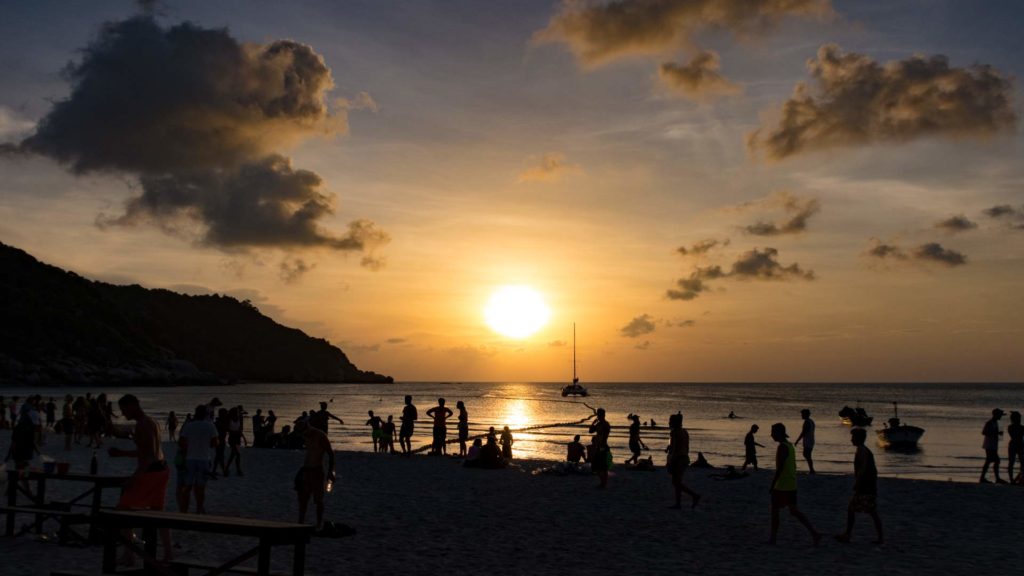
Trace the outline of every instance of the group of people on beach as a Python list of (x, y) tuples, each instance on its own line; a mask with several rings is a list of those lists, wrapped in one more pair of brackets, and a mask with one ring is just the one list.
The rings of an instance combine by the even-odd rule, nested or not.
[[(1000, 463), (999, 448), (1000, 438), (1003, 434), (999, 422), (1004, 414), (1003, 410), (997, 408), (992, 410), (992, 416), (985, 424), (982, 429), (983, 442), (982, 447), (985, 452), (985, 461), (982, 468), (980, 479), (980, 483), (990, 483), (987, 476), (990, 465), (994, 473), (995, 482), (999, 484), (1007, 484), (1008, 482), (1000, 477), (999, 467)], [(1010, 416), (1011, 423), (1007, 426), (1006, 433), (1008, 440), (1007, 451), (1008, 455), (1007, 476), (1010, 484), (1024, 485), (1024, 426), (1021, 422), (1021, 413), (1017, 411), (1011, 411)], [(1017, 462), (1021, 463), (1019, 474), (1014, 477), (1014, 467)]]

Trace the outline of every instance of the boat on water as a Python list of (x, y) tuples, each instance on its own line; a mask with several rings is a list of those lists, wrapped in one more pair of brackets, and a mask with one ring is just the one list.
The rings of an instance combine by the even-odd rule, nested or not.
[(898, 416), (898, 404), (893, 401), (894, 409), (894, 417), (889, 419), (884, 429), (877, 430), (878, 440), (880, 445), (886, 448), (909, 450), (915, 450), (918, 446), (918, 442), (925, 432), (924, 428), (902, 424)]
[(851, 426), (865, 427), (871, 425), (873, 421), (873, 417), (869, 416), (862, 407), (852, 408), (848, 406), (844, 406), (838, 413), (843, 424)]
[(572, 383), (567, 385), (562, 388), (561, 393), (561, 397), (576, 396), (584, 397), (588, 396), (588, 392), (587, 388), (580, 384), (577, 374), (576, 349), (576, 335), (575, 324), (573, 324), (573, 378)]

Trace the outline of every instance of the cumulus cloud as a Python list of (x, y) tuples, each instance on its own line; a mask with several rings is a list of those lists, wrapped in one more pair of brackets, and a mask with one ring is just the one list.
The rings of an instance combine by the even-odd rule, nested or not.
[(666, 62), (659, 67), (659, 78), (662, 84), (671, 89), (675, 93), (693, 99), (701, 100), (713, 96), (732, 94), (739, 91), (738, 86), (729, 81), (719, 73), (719, 55), (713, 51), (703, 51), (685, 64)]
[(798, 279), (811, 281), (816, 278), (814, 271), (804, 269), (797, 263), (783, 265), (777, 260), (778, 249), (767, 247), (762, 250), (755, 248), (740, 255), (732, 264), (728, 271), (717, 265), (705, 267), (697, 267), (688, 277), (677, 279), (675, 288), (666, 291), (666, 295), (669, 299), (686, 301), (695, 299), (702, 293), (712, 289), (707, 281), (725, 278), (766, 281)]
[(696, 321), (691, 319), (686, 319), (688, 320), (683, 320), (678, 322), (673, 325), (679, 327), (692, 327), (696, 325)]
[(951, 67), (946, 56), (914, 56), (904, 60), (880, 64), (866, 55), (844, 52), (832, 43), (819, 48), (817, 58), (809, 59), (807, 65), (814, 85), (802, 82), (797, 85), (791, 98), (783, 104), (780, 121), (774, 128), (756, 130), (747, 140), (753, 151), (761, 151), (770, 159), (779, 160), (816, 149), (869, 144), (879, 142), (904, 142), (928, 136), (962, 137), (967, 136), (980, 137), (1013, 130), (1016, 125), (1011, 80), (990, 66), (978, 64), (961, 68)]
[(944, 248), (941, 244), (934, 242), (925, 243), (918, 246), (908, 253), (901, 247), (894, 243), (882, 241), (876, 238), (872, 238), (864, 254), (869, 257), (881, 260), (906, 261), (911, 259), (931, 263), (935, 263), (950, 267), (965, 265), (968, 258), (962, 253), (955, 250)]
[(1024, 210), (1018, 210), (1009, 205), (997, 205), (983, 211), (984, 214), (992, 218), (1001, 218), (1007, 216), (1018, 216), (1024, 214)]
[(518, 178), (518, 182), (522, 183), (527, 182), (558, 182), (568, 175), (580, 173), (582, 169), (580, 165), (576, 164), (567, 163), (565, 156), (559, 153), (551, 152), (543, 155), (538, 165), (528, 168), (519, 174)]
[(921, 245), (914, 250), (913, 255), (917, 259), (935, 262), (946, 266), (953, 267), (966, 264), (966, 256), (958, 251), (945, 248), (938, 243), (933, 242)]
[(652, 344), (649, 340), (645, 340), (644, 342), (638, 343), (634, 345), (634, 348), (638, 350), (647, 350), (651, 348)]
[(609, 2), (563, 0), (560, 10), (551, 18), (547, 26), (533, 35), (535, 42), (565, 44), (583, 67), (595, 67), (625, 56), (662, 54), (692, 43), (694, 36), (702, 30), (724, 29), (737, 34), (750, 34), (768, 29), (787, 16), (819, 16), (831, 13), (829, 0), (616, 0)]
[(730, 244), (730, 240), (719, 241), (715, 239), (705, 239), (696, 242), (689, 247), (683, 246), (677, 248), (676, 252), (682, 256), (700, 256), (705, 254), (717, 246), (727, 246)]
[(978, 227), (977, 223), (973, 222), (963, 215), (955, 215), (940, 221), (935, 224), (935, 227), (946, 231), (952, 233), (962, 232), (974, 229)]
[(335, 85), (326, 63), (311, 47), (287, 39), (261, 44), (240, 43), (224, 29), (206, 29), (188, 22), (164, 28), (148, 14), (104, 25), (94, 40), (82, 50), (82, 58), (66, 68), (71, 87), (70, 96), (55, 103), (32, 134), (18, 144), (18, 151), (50, 157), (77, 174), (101, 172), (136, 176), (142, 192), (127, 201), (123, 215), (99, 217), (102, 226), (153, 223), (170, 232), (196, 236), (200, 244), (229, 249), (325, 247), (340, 250), (363, 251), (388, 241), (387, 236), (366, 220), (352, 222), (346, 235), (325, 230), (320, 223), (333, 213), (334, 196), (325, 192), (321, 178), (312, 171), (296, 169), (276, 150), (313, 136), (346, 132), (346, 109), (329, 110), (325, 96)]
[(335, 101), (336, 107), (345, 110), (366, 110), (375, 113), (379, 111), (379, 106), (368, 92), (362, 91), (357, 94), (354, 98), (341, 98)]
[[(4, 106), (0, 106), (0, 140), (4, 140), (15, 139), (19, 140), (31, 131), (35, 127), (35, 123), (22, 117), (14, 111)], [(0, 153), (7, 152), (17, 152), (17, 146), (7, 144), (0, 148)]]
[(634, 318), (626, 325), (620, 329), (620, 333), (623, 337), (634, 338), (654, 332), (657, 328), (653, 318), (649, 314), (644, 314)]
[(772, 236), (803, 233), (807, 228), (807, 224), (811, 217), (820, 212), (820, 202), (813, 198), (802, 198), (787, 192), (780, 192), (763, 199), (742, 204), (735, 209), (744, 210), (751, 208), (780, 208), (789, 217), (784, 221), (779, 223), (762, 220), (750, 225), (743, 227), (744, 232), (751, 235), (764, 236)]

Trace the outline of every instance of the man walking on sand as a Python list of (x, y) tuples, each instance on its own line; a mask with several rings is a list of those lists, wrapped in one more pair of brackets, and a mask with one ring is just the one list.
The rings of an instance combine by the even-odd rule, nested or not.
[(325, 483), (325, 475), (323, 460), (326, 455), (328, 462), (326, 481), (333, 485), (336, 479), (335, 472), (335, 459), (333, 449), (327, 435), (315, 427), (308, 427), (304, 433), (305, 445), (305, 456), (303, 466), (296, 481), (298, 494), (299, 522), (304, 524), (310, 496), (312, 496), (316, 509), (316, 530), (321, 531), (323, 526)]
[(418, 413), (416, 407), (412, 403), (412, 395), (406, 395), (404, 400), (405, 404), (402, 414), (400, 418), (401, 424), (399, 435), (400, 446), (404, 455), (410, 455), (412, 450), (411, 443), (411, 439), (413, 434), (415, 421), (418, 419)]
[(790, 512), (809, 532), (815, 546), (820, 542), (822, 536), (814, 529), (809, 520), (797, 507), (796, 453), (794, 445), (789, 442), (784, 423), (776, 423), (771, 426), (771, 436), (778, 444), (776, 459), (776, 470), (770, 487), (771, 503), (771, 532), (768, 544), (772, 545), (776, 544), (780, 518), (781, 508), (788, 508)]
[(758, 471), (757, 452), (757, 447), (764, 447), (764, 446), (755, 441), (755, 435), (759, 430), (759, 426), (755, 424), (751, 426), (750, 430), (745, 437), (744, 443), (745, 449), (745, 460), (741, 471), (745, 471), (748, 465), (752, 465), (755, 472)]
[(875, 543), (880, 545), (884, 543), (882, 524), (877, 511), (877, 470), (872, 451), (865, 446), (867, 434), (863, 428), (853, 428), (851, 432), (851, 443), (858, 448), (854, 460), (855, 481), (854, 486), (854, 494), (849, 504), (847, 513), (846, 532), (835, 537), (837, 541), (845, 543), (850, 541), (856, 513), (865, 513), (871, 516), (875, 526), (877, 537)]
[[(107, 453), (112, 457), (133, 457), (137, 459), (136, 470), (123, 487), (116, 509), (137, 509), (163, 511), (165, 504), (165, 496), (170, 474), (161, 446), (160, 428), (154, 419), (144, 413), (140, 406), (138, 398), (131, 394), (126, 394), (119, 399), (118, 404), (125, 418), (136, 422), (132, 438), (136, 446), (135, 450), (122, 450), (112, 446)], [(160, 529), (160, 535), (164, 545), (164, 560), (169, 561), (173, 556), (169, 529)], [(126, 547), (121, 560), (122, 565), (130, 565), (134, 563), (134, 555), (130, 548)], [(126, 536), (131, 537), (130, 531)]]
[(803, 442), (803, 455), (809, 467), (809, 474), (815, 474), (812, 456), (812, 452), (815, 444), (815, 423), (810, 417), (810, 409), (802, 409), (801, 414), (803, 421), (802, 431), (794, 443), (794, 445)]
[(670, 443), (668, 450), (668, 471), (671, 475), (675, 494), (675, 502), (671, 509), (681, 509), (681, 496), (684, 492), (690, 496), (692, 501), (691, 508), (696, 508), (701, 496), (685, 485), (683, 481), (686, 471), (690, 464), (689, 453), (689, 437), (688, 432), (683, 426), (683, 415), (679, 412), (669, 417)]
[(198, 405), (195, 409), (193, 419), (182, 428), (179, 434), (179, 450), (184, 456), (185, 477), (178, 509), (184, 514), (188, 511), (191, 495), (194, 490), (197, 514), (205, 514), (205, 493), (213, 452), (218, 442), (218, 432), (214, 424), (207, 418), (206, 405)]
[(997, 483), (1002, 484), (1007, 483), (1000, 478), (999, 467), (1000, 462), (999, 451), (999, 437), (1003, 434), (999, 429), (999, 421), (1004, 413), (1002, 410), (997, 408), (992, 411), (992, 418), (985, 423), (982, 432), (984, 439), (982, 446), (986, 454), (986, 459), (981, 473), (980, 483), (990, 483), (986, 477), (989, 466), (992, 465)]

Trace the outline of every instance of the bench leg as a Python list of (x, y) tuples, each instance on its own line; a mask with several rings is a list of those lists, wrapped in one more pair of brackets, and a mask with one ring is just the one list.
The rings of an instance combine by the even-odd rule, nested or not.
[(115, 572), (116, 568), (116, 551), (118, 534), (117, 529), (109, 525), (105, 526), (102, 534), (104, 547), (102, 564), (104, 573), (111, 574)]
[(262, 538), (259, 540), (257, 571), (258, 576), (269, 576), (270, 570), (270, 556), (271, 546), (270, 542)]
[(294, 546), (293, 571), (293, 576), (303, 576), (305, 568), (305, 549), (306, 545), (305, 541), (299, 541)]

